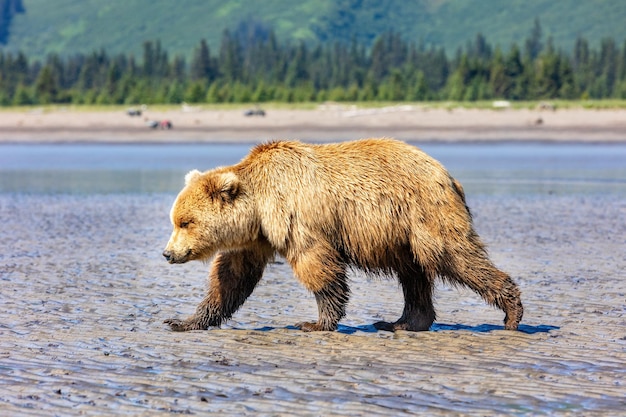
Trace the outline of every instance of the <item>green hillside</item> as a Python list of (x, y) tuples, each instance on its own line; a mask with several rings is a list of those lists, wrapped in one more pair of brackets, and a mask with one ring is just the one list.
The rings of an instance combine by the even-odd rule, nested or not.
[(211, 47), (217, 48), (224, 29), (236, 27), (240, 22), (253, 19), (272, 27), (280, 36), (311, 40), (315, 37), (310, 27), (316, 23), (316, 15), (330, 11), (333, 0), (295, 1), (286, 0), (266, 0), (254, 2), (239, 0), (106, 0), (22, 0), (27, 13), (14, 16), (10, 31), (11, 35), (5, 49), (14, 51), (21, 50), (30, 56), (41, 56), (53, 51), (64, 55), (79, 52), (90, 52), (95, 49), (105, 48), (109, 52), (141, 52), (142, 41), (160, 39), (164, 48), (174, 54), (189, 55), (203, 37)]
[(0, 48), (5, 51), (24, 51), (28, 56), (41, 57), (51, 52), (67, 55), (104, 48), (110, 53), (133, 52), (140, 56), (142, 41), (160, 39), (164, 49), (172, 55), (179, 54), (189, 56), (202, 38), (206, 39), (212, 50), (217, 50), (223, 30), (227, 28), (233, 30), (242, 22), (252, 22), (273, 28), (279, 40), (330, 41), (355, 39), (361, 43), (370, 44), (381, 33), (391, 30), (399, 32), (405, 40), (445, 46), (449, 55), (480, 32), (493, 44), (507, 49), (512, 42), (522, 43), (528, 34), (536, 17), (540, 19), (545, 40), (552, 35), (555, 45), (571, 52), (576, 36), (586, 37), (594, 47), (605, 37), (613, 37), (620, 45), (626, 37), (626, 1), (606, 0), (311, 0), (227, 0), (107, 0), (21, 0), (26, 12), (11, 16), (8, 43)]

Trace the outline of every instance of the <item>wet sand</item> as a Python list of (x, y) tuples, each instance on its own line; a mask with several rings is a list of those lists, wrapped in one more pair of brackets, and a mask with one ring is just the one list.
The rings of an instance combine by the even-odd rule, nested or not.
[[(312, 110), (267, 109), (266, 116), (245, 117), (242, 110), (210, 110), (197, 106), (165, 111), (147, 109), (140, 117), (130, 117), (122, 110), (92, 112), (61, 108), (49, 110), (0, 111), (0, 141), (21, 142), (29, 141), (40, 142), (118, 142), (225, 142), (239, 141), (256, 142), (274, 139), (297, 139), (311, 141), (330, 141), (382, 136), (391, 136), (402, 140), (491, 141), (535, 140), (540, 141), (598, 141), (607, 142), (626, 141), (626, 110), (588, 110), (580, 109), (538, 110), (521, 110), (505, 109), (495, 110), (430, 108), (417, 105), (400, 105), (374, 109), (337, 105), (325, 105)], [(147, 120), (161, 121), (168, 120), (174, 125), (172, 130), (152, 129), (145, 124)]]
[(394, 320), (402, 310), (400, 291), (393, 281), (371, 280), (353, 273), (353, 296), (340, 332), (304, 333), (288, 328), (292, 323), (316, 318), (314, 299), (296, 281), (284, 263), (270, 266), (256, 291), (228, 325), (219, 330), (173, 333), (161, 322), (168, 318), (190, 315), (203, 294), (207, 266), (203, 264), (167, 265), (159, 254), (170, 233), (168, 214), (173, 194), (52, 195), (0, 194), (0, 281), (0, 407), (3, 415), (156, 415), (220, 413), (224, 415), (521, 415), (621, 415), (626, 407), (626, 289), (624, 270), (626, 199), (622, 195), (591, 195), (467, 196), (479, 231), (498, 266), (512, 274), (521, 287), (526, 311), (520, 333), (502, 330), (502, 313), (486, 306), (473, 292), (438, 285), (436, 303), (438, 318), (431, 333), (375, 332), (369, 324), (380, 319)]
[[(430, 415), (621, 415), (626, 405), (626, 290), (625, 277), (626, 193), (490, 195), (467, 194), (477, 227), (498, 266), (510, 273), (522, 288), (525, 313), (520, 332), (503, 331), (501, 312), (489, 307), (473, 292), (438, 285), (436, 299), (438, 318), (430, 333), (374, 332), (371, 322), (397, 319), (402, 309), (401, 292), (395, 281), (371, 280), (355, 272), (352, 276), (353, 295), (339, 332), (303, 334), (290, 325), (317, 317), (315, 299), (298, 284), (287, 264), (272, 264), (252, 296), (223, 329), (172, 334), (162, 320), (191, 314), (204, 293), (208, 265), (197, 263), (172, 266), (159, 255), (170, 234), (168, 213), (175, 194), (156, 192), (117, 194), (92, 194), (0, 193), (0, 306), (0, 410), (2, 415), (155, 415), (219, 413), (223, 415)], [(619, 110), (591, 111), (577, 110), (539, 111), (436, 110), (396, 108), (382, 110), (326, 108), (312, 111), (270, 110), (265, 118), (245, 118), (240, 111), (221, 110), (149, 112), (144, 116), (174, 122), (173, 130), (150, 130), (141, 118), (130, 118), (123, 112), (0, 112), (0, 142), (254, 142), (284, 137), (321, 141), (385, 135), (415, 141), (509, 140), (626, 142), (626, 112)]]

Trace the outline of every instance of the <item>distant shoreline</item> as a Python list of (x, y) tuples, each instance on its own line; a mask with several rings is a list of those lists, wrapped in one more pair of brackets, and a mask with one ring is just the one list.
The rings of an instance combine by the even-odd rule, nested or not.
[[(394, 137), (402, 140), (424, 142), (455, 141), (469, 142), (512, 141), (572, 142), (626, 142), (626, 109), (612, 109), (594, 110), (571, 108), (554, 110), (502, 109), (431, 108), (415, 105), (395, 105), (377, 108), (360, 108), (353, 106), (331, 105), (308, 110), (298, 109), (268, 108), (265, 116), (244, 116), (244, 110), (230, 107), (205, 109), (190, 106), (178, 109), (146, 109), (141, 116), (129, 117), (124, 110), (85, 110), (81, 109), (27, 110), (10, 109), (0, 112), (0, 143), (59, 143), (63, 142), (82, 143), (254, 143), (277, 139), (295, 139), (318, 142), (339, 141), (370, 137)], [(148, 127), (147, 122), (169, 120), (173, 126), (171, 130)]]

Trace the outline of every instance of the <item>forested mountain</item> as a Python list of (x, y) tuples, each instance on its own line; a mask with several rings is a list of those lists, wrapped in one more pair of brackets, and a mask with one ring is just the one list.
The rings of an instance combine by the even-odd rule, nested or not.
[(500, 99), (514, 100), (610, 98), (626, 99), (626, 1), (600, 0), (330, 0), (298, 1), (188, 0), (177, 2), (169, 0), (0, 0), (3, 27), (11, 20), (8, 44), (0, 49), (0, 105), (24, 105), (58, 103), (87, 104), (126, 104), (226, 102), (389, 101), (456, 100), (461, 101)]
[(235, 31), (243, 24), (247, 31), (251, 26), (261, 30), (273, 29), (279, 42), (304, 41), (309, 44), (340, 41), (348, 44), (353, 40), (369, 49), (380, 34), (393, 31), (409, 42), (423, 43), (427, 46), (444, 47), (450, 57), (480, 32), (491, 45), (507, 49), (515, 42), (521, 45), (536, 17), (540, 19), (546, 40), (551, 37), (556, 49), (572, 50), (577, 37), (585, 37), (593, 47), (599, 46), (602, 39), (610, 37), (621, 43), (626, 37), (626, 1), (618, 0), (334, 0), (182, 0), (0, 0), (0, 50), (14, 53), (22, 50), (28, 57), (41, 58), (52, 52), (64, 56), (104, 49), (110, 54), (125, 53), (142, 54), (142, 42), (160, 40), (161, 44), (170, 54), (190, 57), (201, 38), (206, 40), (212, 50), (218, 49), (224, 29)]

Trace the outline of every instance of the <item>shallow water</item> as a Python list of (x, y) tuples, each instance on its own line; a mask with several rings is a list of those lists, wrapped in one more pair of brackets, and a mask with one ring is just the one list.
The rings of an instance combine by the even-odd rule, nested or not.
[(497, 265), (511, 274), (521, 287), (526, 310), (521, 333), (502, 331), (502, 313), (486, 306), (473, 292), (438, 285), (436, 299), (438, 318), (430, 333), (375, 332), (371, 322), (396, 319), (402, 308), (400, 289), (393, 281), (373, 280), (356, 273), (352, 275), (353, 296), (339, 332), (303, 333), (292, 329), (291, 324), (316, 317), (314, 298), (299, 285), (286, 264), (272, 264), (252, 296), (223, 329), (173, 334), (162, 323), (164, 319), (189, 315), (203, 295), (206, 264), (167, 265), (159, 255), (170, 234), (169, 208), (187, 170), (237, 162), (248, 150), (250, 145), (0, 145), (0, 405), (1, 415), (142, 415), (219, 413), (233, 415), (490, 415), (619, 415), (626, 406), (626, 275), (626, 163), (626, 145), (423, 144), (423, 148), (443, 162), (465, 186), (477, 228)]
[[(180, 188), (183, 175), (191, 169), (206, 169), (235, 163), (247, 154), (253, 144), (71, 144), (0, 144), (0, 192), (91, 193), (114, 193), (177, 192)], [(427, 143), (418, 145), (443, 163), (464, 185), (469, 193), (503, 193), (511, 194), (531, 193), (623, 193), (626, 187), (626, 144), (618, 144), (474, 143)]]

